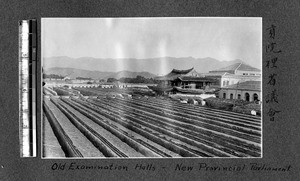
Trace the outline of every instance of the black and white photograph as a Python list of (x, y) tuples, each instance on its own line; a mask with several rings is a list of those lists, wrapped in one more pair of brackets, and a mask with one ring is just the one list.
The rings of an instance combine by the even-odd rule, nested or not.
[(144, 17), (142, 18), (41, 18), (42, 124), (41, 132), (42, 158), (183, 158), (263, 158), (262, 106), (263, 102), (262, 85), (262, 17)]

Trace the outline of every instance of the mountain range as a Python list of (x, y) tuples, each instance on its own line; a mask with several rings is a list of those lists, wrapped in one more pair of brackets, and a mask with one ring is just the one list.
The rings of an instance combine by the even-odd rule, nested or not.
[(128, 71), (110, 72), (92, 71), (80, 69), (71, 68), (67, 68), (53, 67), (54, 68), (45, 69), (44, 72), (46, 74), (54, 74), (58, 75), (67, 76), (73, 79), (74, 79), (77, 77), (82, 77), (96, 79), (105, 79), (112, 78), (119, 79), (123, 77), (132, 78), (134, 78), (139, 75), (144, 77), (147, 78), (152, 78), (157, 76), (148, 72), (134, 72)]
[[(43, 67), (44, 73), (49, 74), (55, 74), (59, 75), (68, 76), (72, 78), (81, 77), (88, 77), (96, 79), (106, 79), (110, 77), (115, 78), (128, 77), (132, 78), (140, 75), (147, 78), (154, 77), (160, 75), (164, 75), (168, 73), (173, 69), (189, 69), (194, 67), (197, 72), (202, 73), (207, 73), (208, 71), (217, 69), (231, 65), (243, 61), (238, 59), (230, 61), (220, 61), (209, 57), (205, 58), (182, 57), (182, 58), (169, 57), (165, 57), (142, 59), (128, 58), (124, 59), (98, 58), (86, 57), (76, 58), (72, 58), (64, 56), (58, 57), (51, 57), (43, 59)], [(259, 68), (261, 67), (254, 66), (253, 67)]]

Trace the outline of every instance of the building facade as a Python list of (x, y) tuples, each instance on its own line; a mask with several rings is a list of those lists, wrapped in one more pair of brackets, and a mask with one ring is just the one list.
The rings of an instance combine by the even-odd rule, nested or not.
[(250, 102), (255, 101), (261, 101), (261, 81), (246, 81), (244, 82), (243, 82), (235, 84), (222, 87), (219, 93), (219, 98), (230, 99), (238, 99), (248, 101)]
[(154, 79), (159, 80), (160, 80), (163, 85), (168, 86), (178, 87), (184, 89), (205, 89), (209, 88), (211, 84), (215, 82), (215, 79), (207, 77), (204, 76), (200, 74), (193, 68), (185, 70), (180, 70), (174, 69), (168, 74), (164, 76), (157, 77)]
[(261, 70), (258, 69), (250, 66), (243, 63), (237, 63), (227, 67), (215, 70), (209, 71), (210, 72), (206, 74), (202, 74), (206, 77), (213, 78), (217, 80), (216, 84), (211, 85), (215, 88), (222, 88), (231, 85), (237, 84), (238, 82), (253, 81), (261, 81)]

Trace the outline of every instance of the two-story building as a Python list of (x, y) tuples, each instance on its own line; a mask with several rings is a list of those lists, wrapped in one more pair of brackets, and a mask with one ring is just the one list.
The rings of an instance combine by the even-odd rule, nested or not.
[[(257, 87), (261, 84), (261, 70), (258, 69), (246, 64), (242, 63), (237, 63), (232, 65), (222, 68), (215, 70), (209, 71), (209, 73), (203, 74), (205, 77), (212, 78), (218, 80), (210, 87), (221, 90), (216, 95), (217, 97), (229, 99), (241, 99), (251, 101), (255, 99), (260, 99), (261, 87)], [(256, 88), (253, 89), (254, 85), (256, 85)], [(244, 92), (248, 88), (248, 92)]]
[(226, 86), (235, 84), (239, 82), (252, 81), (260, 81), (261, 79), (261, 70), (258, 69), (246, 64), (242, 63), (237, 63), (226, 67), (215, 70), (209, 71), (209, 73), (203, 74), (206, 77), (213, 78), (217, 80), (216, 84), (211, 85), (216, 88), (221, 88)]
[(260, 101), (261, 99), (261, 81), (246, 81), (244, 82), (239, 82), (236, 84), (225, 86), (220, 90), (219, 95), (220, 98), (231, 99), (239, 99), (247, 101)]

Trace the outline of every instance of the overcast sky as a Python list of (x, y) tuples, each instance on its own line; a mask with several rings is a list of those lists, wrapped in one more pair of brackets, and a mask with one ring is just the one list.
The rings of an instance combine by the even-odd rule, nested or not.
[(84, 57), (105, 58), (149, 58), (170, 56), (171, 57), (187, 57), (202, 58), (209, 57), (224, 61), (240, 59), (247, 63), (256, 67), (261, 67), (262, 57), (262, 18), (42, 18), (42, 53), (43, 57), (61, 56), (68, 56), (74, 58)]

